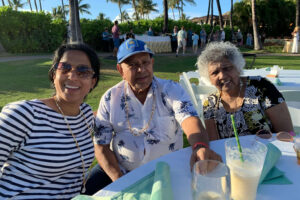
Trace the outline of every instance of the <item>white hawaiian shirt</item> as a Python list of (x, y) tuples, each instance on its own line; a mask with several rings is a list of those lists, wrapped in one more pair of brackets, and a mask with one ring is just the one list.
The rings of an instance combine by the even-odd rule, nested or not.
[[(110, 89), (102, 96), (97, 114), (96, 121), (95, 144), (111, 144), (111, 148), (114, 152), (122, 169), (128, 171), (130, 171), (154, 159), (166, 154), (177, 150), (183, 148), (183, 142), (182, 131), (180, 125), (186, 118), (198, 115), (192, 104), (188, 95), (180, 85), (174, 81), (161, 79), (154, 77), (152, 83), (151, 87), (147, 95), (146, 101), (142, 104), (136, 97), (126, 81), (122, 81)], [(139, 136), (134, 136), (129, 129), (128, 120), (129, 120), (131, 127), (140, 130), (144, 128), (149, 123), (149, 127)], [(126, 114), (124, 90), (128, 105), (128, 119)], [(152, 120), (149, 122), (153, 107), (154, 100), (155, 107)]]

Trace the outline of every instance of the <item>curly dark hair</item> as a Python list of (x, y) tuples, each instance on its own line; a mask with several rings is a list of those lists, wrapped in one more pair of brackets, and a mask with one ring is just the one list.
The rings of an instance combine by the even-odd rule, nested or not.
[(49, 80), (50, 80), (53, 85), (54, 79), (54, 75), (56, 70), (55, 68), (55, 64), (59, 63), (65, 52), (75, 50), (81, 51), (85, 53), (88, 57), (92, 67), (94, 74), (93, 78), (96, 78), (96, 83), (93, 89), (96, 87), (99, 81), (100, 71), (100, 62), (98, 57), (96, 53), (91, 47), (86, 44), (82, 43), (77, 43), (79, 44), (64, 44), (62, 45), (55, 51), (53, 61), (52, 67), (50, 69), (48, 73)]

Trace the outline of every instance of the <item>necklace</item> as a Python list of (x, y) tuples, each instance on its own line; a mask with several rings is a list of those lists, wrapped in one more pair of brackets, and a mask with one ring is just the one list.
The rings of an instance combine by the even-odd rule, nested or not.
[(125, 104), (126, 118), (131, 134), (135, 136), (139, 136), (146, 131), (149, 127), (150, 123), (152, 120), (154, 113), (156, 105), (155, 102), (156, 98), (154, 90), (153, 92), (153, 96), (152, 109), (150, 117), (147, 123), (142, 129), (132, 128), (129, 118), (129, 108), (127, 100), (126, 90), (128, 87), (128, 83), (125, 83), (124, 88)]
[[(81, 160), (82, 164), (82, 168), (83, 172), (82, 174), (83, 186), (81, 192), (84, 193), (85, 193), (86, 189), (85, 186), (87, 181), (89, 177), (85, 178), (85, 165), (83, 155), (80, 148), (75, 136), (73, 133), (68, 121), (63, 112), (57, 101), (56, 97), (54, 97), (54, 101), (57, 107), (62, 115), (67, 126), (72, 136), (77, 148), (80, 155)], [(83, 117), (86, 125), (89, 131), (90, 135), (93, 141), (93, 136), (94, 132), (92, 128), (88, 125), (87, 120), (85, 116), (81, 110), (80, 108), (79, 108), (81, 116)]]

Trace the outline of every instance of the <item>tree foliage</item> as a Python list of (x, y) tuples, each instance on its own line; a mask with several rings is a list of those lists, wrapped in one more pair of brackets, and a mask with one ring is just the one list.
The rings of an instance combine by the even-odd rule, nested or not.
[[(258, 29), (259, 33), (265, 32), (267, 36), (280, 37), (289, 36), (292, 31), (295, 18), (295, 7), (296, 9), (295, 1), (287, 0), (256, 0), (256, 12)], [(251, 0), (243, 0), (234, 4), (233, 19), (233, 24), (237, 26), (245, 33), (249, 32), (253, 32), (252, 29), (252, 23), (251, 4)]]
[(46, 14), (42, 12), (38, 13), (34, 12), (18, 12), (13, 10), (9, 7), (0, 7), (0, 27), (6, 27), (0, 29), (0, 41), (5, 49), (9, 52), (13, 53), (17, 53), (50, 52), (56, 49), (63, 41), (65, 37), (66, 29), (65, 22), (61, 20), (52, 20), (51, 14)]

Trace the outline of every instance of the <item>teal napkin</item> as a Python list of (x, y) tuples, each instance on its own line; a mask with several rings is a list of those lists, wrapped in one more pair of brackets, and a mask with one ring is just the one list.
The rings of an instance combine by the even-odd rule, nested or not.
[(170, 168), (168, 164), (164, 162), (158, 162), (155, 170), (130, 186), (126, 188), (122, 191), (111, 197), (97, 197), (95, 196), (79, 195), (72, 199), (74, 200), (173, 200), (173, 194), (171, 185), (170, 172)]
[(275, 80), (275, 84), (279, 86), (283, 85), (282, 84), (282, 83), (279, 78), (276, 78)]
[(259, 183), (262, 184), (292, 184), (292, 183), (286, 176), (285, 178), (284, 172), (280, 171), (275, 165), (280, 157), (281, 156), (281, 152), (276, 146), (271, 143), (268, 143), (267, 146), (268, 149), (266, 157), (264, 164)]
[(269, 71), (271, 71), (271, 69), (272, 68), (268, 67), (264, 70)]

